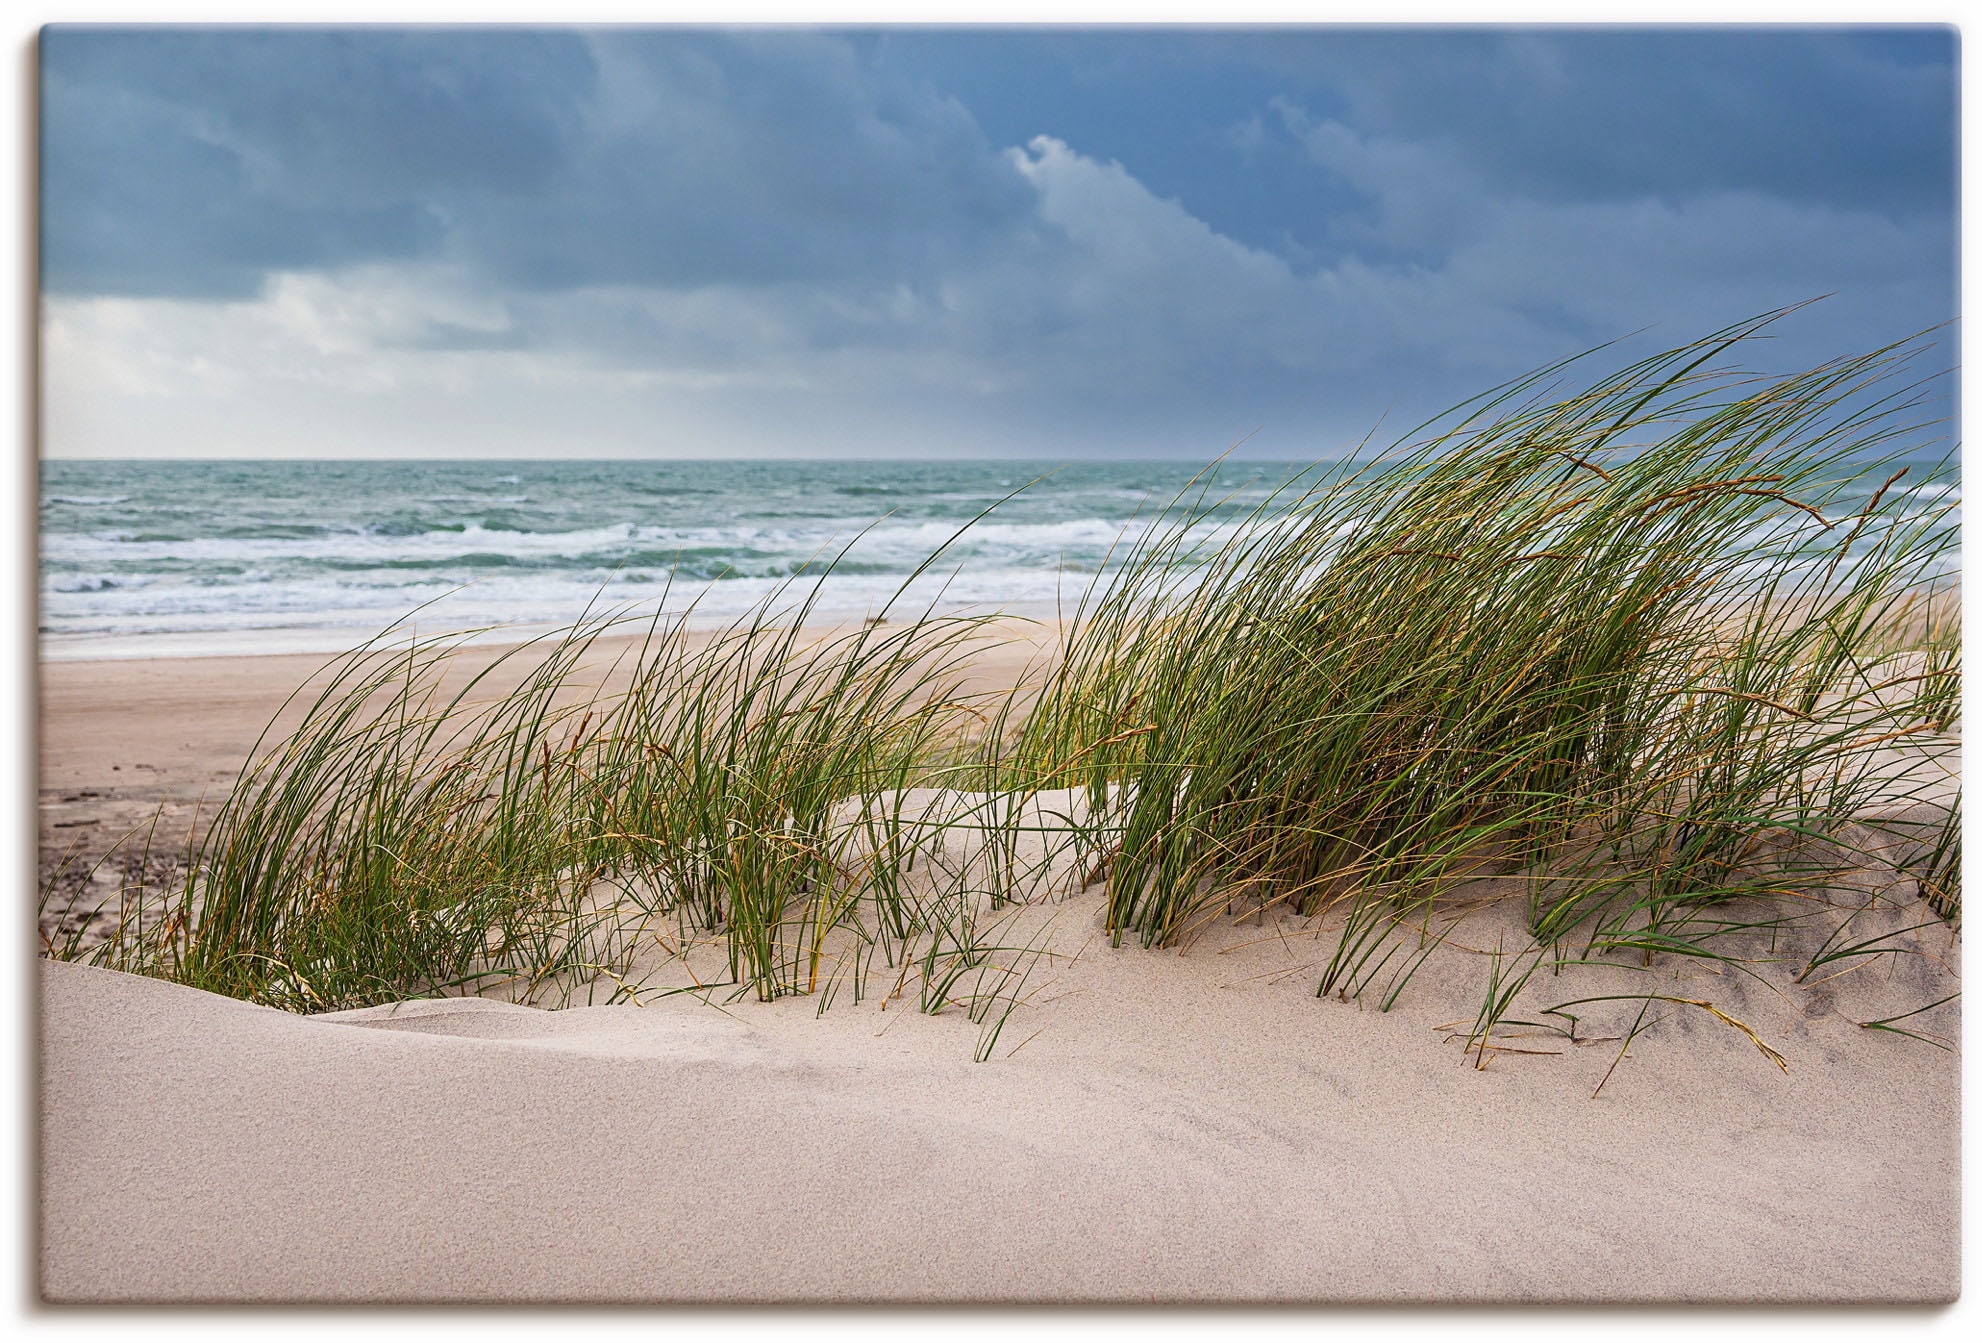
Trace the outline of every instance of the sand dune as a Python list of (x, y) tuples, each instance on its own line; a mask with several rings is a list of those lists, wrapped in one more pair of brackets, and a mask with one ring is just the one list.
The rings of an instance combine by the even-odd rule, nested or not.
[[(1497, 1054), (1481, 1072), (1436, 1025), (1473, 1009), (1481, 958), (1452, 948), (1391, 1014), (1313, 997), (1315, 954), (1294, 921), (1223, 923), (1183, 954), (1104, 946), (1093, 894), (1026, 912), (1055, 921), (1057, 947), (987, 1064), (970, 1062), (979, 1027), (959, 1015), (800, 1000), (713, 1006), (693, 996), (553, 1012), (479, 1000), (449, 1000), (307, 1018), (76, 964), (42, 963), (41, 1282), (53, 1301), (1940, 1301), (1958, 1291), (1958, 1065), (1951, 1053), (1853, 1024), (1860, 1009), (1917, 995), (1924, 958), (1888, 958), (1797, 1004), (1686, 965), (1655, 970), (1664, 991), (1738, 1006), (1789, 1062), (1781, 1073), (1735, 1031), (1684, 1009), (1637, 1041), (1596, 1100), (1590, 1094), (1618, 1046), (1510, 1039), (1553, 1055)], [(1492, 944), (1495, 912), (1486, 909), (1455, 942)], [(1574, 992), (1602, 993), (1605, 971), (1581, 970)]]
[[(1018, 856), (1035, 875), (996, 940), (1039, 950), (985, 1063), (973, 1063), (993, 1023), (881, 996), (731, 1001), (728, 989), (557, 1011), (458, 997), (308, 1018), (78, 964), (40, 963), (40, 1283), (48, 1301), (689, 1301), (1931, 1302), (1959, 1289), (1959, 1061), (1952, 1052), (1858, 1024), (1918, 1008), (1958, 988), (1958, 941), (1901, 882), (1851, 895), (1807, 933), (1816, 938), (1871, 895), (1854, 937), (1905, 930), (1906, 955), (1858, 959), (1826, 983), (1789, 984), (1800, 945), (1772, 947), (1760, 976), (1687, 958), (1537, 973), (1511, 1016), (1603, 994), (1660, 994), (1650, 1029), (1617, 1054), (1639, 1002), (1582, 1005), (1577, 1038), (1510, 1025), (1478, 1069), (1464, 1047), (1496, 948), (1527, 948), (1523, 901), (1490, 880), (1453, 894), (1431, 927), (1443, 941), (1390, 1012), (1314, 995), (1339, 927), (1235, 907), (1181, 952), (1106, 945), (1098, 889), (1079, 890), (1079, 856), (1048, 848), (1072, 794), (1033, 797), (1040, 827)], [(307, 669), (279, 659), (44, 667), (43, 844), (116, 825), (163, 800), (188, 810)], [(897, 799), (911, 819), (968, 816), (970, 798), (919, 791)], [(1741, 1032), (1680, 999), (1707, 1002), (1753, 1028), (1787, 1063), (1781, 1071)], [(1905, 1022), (1956, 1044), (1957, 1003)], [(657, 987), (692, 984), (689, 958), (651, 964)], [(1921, 795), (1937, 807), (1959, 786), (1950, 768)], [(968, 826), (952, 826), (955, 864), (974, 861)]]

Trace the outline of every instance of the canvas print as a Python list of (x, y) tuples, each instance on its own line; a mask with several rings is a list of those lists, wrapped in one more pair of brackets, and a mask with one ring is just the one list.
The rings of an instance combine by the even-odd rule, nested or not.
[(39, 745), (35, 1266), (45, 1303), (1935, 1303), (1959, 1293), (1961, 854), (1955, 118), (1959, 34), (1947, 27), (1040, 28), (53, 26), (39, 34)]

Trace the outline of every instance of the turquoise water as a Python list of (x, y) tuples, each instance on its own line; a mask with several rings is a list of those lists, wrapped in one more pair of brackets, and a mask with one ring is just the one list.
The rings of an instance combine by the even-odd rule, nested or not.
[[(787, 597), (814, 592), (821, 613), (873, 614), (933, 552), (949, 545), (894, 609), (1008, 609), (1043, 612), (1075, 600), (1105, 570), (1110, 552), (1136, 536), (1203, 468), (1179, 463), (1091, 463), (635, 462), (213, 462), (49, 461), (41, 467), (40, 632), (47, 657), (342, 648), (421, 607), (421, 630), (566, 623), (598, 600), (734, 617), (783, 587)], [(1209, 482), (1208, 538), (1258, 504), (1298, 468), (1280, 463), (1225, 463)], [(1922, 508), (1954, 492), (1951, 480), (1917, 493)]]
[[(569, 621), (595, 600), (695, 608), (710, 617), (741, 614), (785, 584), (791, 595), (817, 589), (818, 610), (850, 614), (878, 611), (924, 561), (988, 508), (909, 594), (917, 606), (1035, 608), (1079, 596), (1115, 547), (1190, 483), (1198, 468), (1177, 464), (750, 462), (210, 462), (47, 461), (41, 471), (41, 632), (50, 655), (113, 651), (242, 651), (264, 646), (341, 647), (351, 631), (372, 632), (428, 601), (423, 628)], [(1293, 466), (1230, 463), (1216, 475), (1214, 521), (1255, 507)]]

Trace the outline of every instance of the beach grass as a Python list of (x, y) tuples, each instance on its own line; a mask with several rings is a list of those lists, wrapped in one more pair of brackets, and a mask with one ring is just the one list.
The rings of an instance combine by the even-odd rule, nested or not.
[[(1110, 938), (1173, 947), (1228, 913), (1281, 908), (1336, 930), (1316, 992), (1392, 1007), (1438, 942), (1430, 915), (1456, 892), (1495, 879), (1524, 902), (1532, 946), (1495, 960), (1473, 1039), (1480, 1055), (1536, 967), (1694, 957), (1750, 966), (1750, 947), (1833, 909), (1813, 896), (1881, 872), (1915, 882), (1939, 917), (1959, 926), (1959, 816), (1922, 765), (1959, 730), (1960, 634), (1954, 599), (1954, 461), (1901, 473), (1891, 459), (1932, 439), (1937, 381), (1912, 376), (1923, 339), (1781, 377), (1735, 367), (1775, 314), (1579, 384), (1574, 361), (1496, 390), (1381, 451), (1314, 467), (1236, 523), (1223, 522), (1210, 477), (1160, 510), (1063, 622), (1056, 652), (1012, 688), (965, 692), (972, 657), (1003, 634), (996, 619), (911, 612), (822, 635), (796, 588), (713, 633), (683, 615), (596, 614), (450, 681), (455, 640), (379, 639), (337, 661), (293, 728), (260, 746), (165, 888), (125, 888), (115, 935), (52, 941), (46, 950), (296, 1010), (323, 1011), (443, 992), (501, 992), (530, 1002), (641, 998), (654, 949), (720, 948), (720, 973), (693, 985), (763, 998), (911, 997), (923, 1011), (964, 1010), (994, 1042), (1040, 946), (1008, 940), (1010, 908), (1102, 882)], [(601, 638), (640, 635), (602, 671)], [(1846, 932), (1818, 955), (1865, 953)]]
[[(1115, 938), (1174, 945), (1236, 898), (1313, 913), (1342, 907), (1344, 938), (1319, 987), (1359, 994), (1385, 965), (1374, 944), (1482, 870), (1521, 874), (1531, 893), (1531, 927), (1542, 945), (1574, 941), (1583, 957), (1630, 951), (1706, 956), (1739, 926), (1723, 916), (1737, 896), (1793, 907), (1802, 891), (1895, 857), (1928, 884), (1952, 879), (1959, 825), (1922, 802), (1922, 773), (1894, 765), (1897, 747), (1937, 742), (1959, 714), (1959, 647), (1948, 567), (1955, 535), (1946, 509), (1899, 511), (1884, 449), (1918, 428), (1924, 404), (1901, 345), (1783, 379), (1715, 371), (1711, 364), (1756, 329), (1748, 326), (1629, 367), (1566, 399), (1537, 395), (1540, 378), (1513, 387), (1403, 450), (1327, 476), (1194, 553), (1188, 518), (1145, 535), (1111, 584), (1068, 630), (1066, 659), (1029, 723), (1031, 760), (1077, 759), (1089, 785), (1120, 784), (1131, 797), (1110, 863), (1108, 921)], [(1868, 480), (1886, 486), (1849, 513), (1838, 504)], [(1959, 893), (1935, 887), (1949, 917), (1958, 917)]]

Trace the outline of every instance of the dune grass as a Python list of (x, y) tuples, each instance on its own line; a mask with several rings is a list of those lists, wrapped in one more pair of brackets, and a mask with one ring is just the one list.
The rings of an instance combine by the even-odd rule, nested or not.
[(1110, 860), (1107, 919), (1115, 939), (1172, 946), (1238, 901), (1340, 915), (1344, 929), (1318, 990), (1392, 1003), (1430, 943), (1422, 916), (1450, 889), (1490, 873), (1524, 882), (1537, 946), (1590, 959), (1623, 953), (1721, 957), (1720, 943), (1804, 914), (1808, 893), (1882, 862), (1912, 869), (1947, 917), (1958, 920), (1958, 816), (1930, 803), (1931, 773), (1905, 748), (1941, 743), (1959, 712), (1959, 635), (1953, 607), (1951, 506), (1921, 508), (1913, 488), (1945, 485), (1951, 463), (1908, 482), (1888, 461), (1925, 426), (1925, 388), (1906, 381), (1910, 342), (1789, 377), (1763, 378), (1714, 368), (1759, 322), (1631, 366), (1565, 399), (1541, 394), (1546, 374), (1507, 389), (1401, 450), (1327, 474), (1199, 550), (1188, 517), (1149, 533), (1068, 635), (1066, 659), (1029, 723), (1026, 749), (1039, 767), (1076, 757), (1088, 786), (1116, 783), (1131, 797)]
[[(965, 668), (999, 627), (988, 619), (927, 614), (818, 636), (788, 592), (728, 628), (699, 633), (686, 616), (596, 615), (449, 688), (451, 642), (373, 643), (337, 662), (295, 729), (260, 748), (166, 890), (126, 890), (120, 933), (92, 946), (75, 937), (47, 949), (301, 1011), (356, 1006), (436, 992), (502, 991), (528, 1000), (640, 996), (642, 956), (711, 939), (723, 949), (722, 986), (758, 997), (913, 994), (923, 1011), (963, 1007), (994, 1041), (1038, 948), (999, 942), (999, 907), (1102, 880), (1113, 940), (1174, 946), (1226, 910), (1283, 907), (1340, 925), (1318, 992), (1393, 1005), (1433, 946), (1428, 913), (1460, 884), (1497, 875), (1523, 890), (1537, 963), (1727, 955), (1730, 942), (1809, 915), (1809, 893), (1876, 865), (1909, 873), (1942, 917), (1959, 922), (1959, 812), (1935, 801), (1917, 749), (1946, 741), (1960, 714), (1952, 504), (1929, 504), (1955, 467), (1900, 475), (1888, 460), (1930, 434), (1931, 384), (1908, 380), (1916, 341), (1785, 377), (1722, 368), (1767, 319), (1623, 368), (1564, 395), (1562, 365), (1464, 406), (1395, 449), (1315, 468), (1235, 525), (1215, 526), (1211, 478), (1161, 512), (1065, 621), (1058, 657), (1009, 692), (962, 694)], [(1520, 978), (1497, 961), (1477, 1032), (1482, 1051)], [(641, 635), (601, 672), (600, 638)]]

